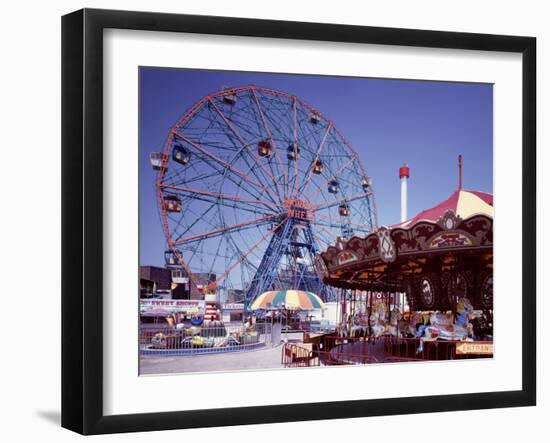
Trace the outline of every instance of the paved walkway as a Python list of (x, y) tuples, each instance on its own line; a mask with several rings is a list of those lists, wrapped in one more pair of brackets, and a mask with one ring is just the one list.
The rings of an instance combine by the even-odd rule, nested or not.
[(167, 374), (193, 372), (229, 371), (238, 370), (268, 369), (281, 368), (281, 346), (265, 348), (243, 352), (212, 354), (181, 356), (162, 357), (156, 356), (141, 356), (140, 361), (140, 375), (155, 374)]
[[(269, 347), (243, 352), (177, 356), (140, 356), (140, 375), (153, 375), (182, 373), (193, 372), (197, 373), (204, 372), (223, 372), (239, 370), (273, 369), (282, 368), (281, 359), (282, 346)], [(373, 345), (360, 342), (347, 349), (341, 349), (344, 354), (362, 353), (374, 357), (378, 363), (387, 362), (383, 341), (379, 340)], [(298, 342), (301, 334), (288, 334), (287, 339)], [(362, 361), (359, 357), (357, 361)]]

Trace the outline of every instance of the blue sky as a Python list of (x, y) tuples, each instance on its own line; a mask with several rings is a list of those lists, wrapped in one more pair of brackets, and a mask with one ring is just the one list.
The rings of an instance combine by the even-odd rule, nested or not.
[(172, 125), (189, 108), (204, 96), (227, 86), (256, 85), (283, 91), (297, 96), (330, 118), (358, 153), (368, 173), (373, 179), (380, 224), (394, 224), (400, 220), (400, 187), (397, 169), (406, 162), (412, 170), (409, 185), (409, 217), (442, 201), (457, 189), (457, 155), (463, 154), (463, 188), (493, 193), (492, 159), (493, 155), (493, 85), (482, 84), (276, 74), (188, 70), (156, 68), (140, 68), (140, 111), (139, 115), (140, 167), (140, 264), (162, 265), (165, 241), (158, 213), (155, 190), (155, 172), (150, 168), (149, 153), (160, 150)]

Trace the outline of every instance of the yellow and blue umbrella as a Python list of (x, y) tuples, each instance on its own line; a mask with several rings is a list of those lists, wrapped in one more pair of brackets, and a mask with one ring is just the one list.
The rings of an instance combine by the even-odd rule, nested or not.
[(292, 310), (301, 310), (324, 309), (325, 306), (322, 300), (315, 294), (309, 291), (293, 290), (282, 290), (280, 291), (272, 291), (264, 292), (255, 299), (251, 306), (251, 310), (274, 308), (284, 307), (285, 309)]

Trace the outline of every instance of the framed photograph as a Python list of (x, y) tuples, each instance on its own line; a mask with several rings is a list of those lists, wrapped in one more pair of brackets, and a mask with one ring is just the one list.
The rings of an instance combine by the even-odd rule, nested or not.
[(62, 246), (62, 426), (83, 434), (93, 434), (523, 406), (536, 404), (535, 264), (536, 260), (536, 39), (523, 37), (232, 18), (84, 9), (62, 17), (62, 171), (63, 175)]

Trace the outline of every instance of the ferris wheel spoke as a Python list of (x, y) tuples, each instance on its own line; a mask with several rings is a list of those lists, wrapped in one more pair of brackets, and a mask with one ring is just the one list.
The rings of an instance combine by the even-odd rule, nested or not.
[(259, 223), (266, 222), (272, 219), (282, 216), (286, 212), (284, 211), (267, 216), (260, 217), (255, 219), (244, 222), (239, 223), (229, 226), (221, 228), (205, 233), (195, 235), (177, 240), (175, 243), (176, 245), (185, 244), (194, 241), (202, 240), (230, 232), (234, 230), (241, 229), (247, 227), (253, 227), (258, 225)]
[[(214, 198), (214, 200), (204, 200), (214, 203), (218, 203), (224, 200), (228, 200), (245, 204), (255, 204), (260, 205), (264, 207), (263, 209), (276, 210), (272, 207), (273, 203), (267, 201), (261, 200), (256, 200), (244, 198), (239, 196), (201, 190), (194, 188), (189, 188), (181, 186), (170, 185), (166, 184), (161, 184), (161, 188), (174, 190), (189, 194), (191, 196), (200, 195)], [(279, 207), (283, 207), (282, 205), (278, 205)], [(256, 208), (258, 206), (252, 206)], [(250, 209), (248, 208), (242, 208), (245, 209)]]
[[(231, 256), (218, 253), (218, 254), (213, 252), (201, 251), (201, 254), (209, 257), (226, 259), (230, 259), (234, 258), (234, 255), (231, 255)], [(183, 252), (183, 251), (194, 254), (198, 252), (199, 248), (194, 246), (189, 246), (191, 247), (184, 247), (179, 249)], [(189, 262), (192, 262), (193, 256), (192, 256), (186, 260)]]
[[(267, 123), (263, 108), (260, 103), (257, 95), (254, 89), (252, 89), (252, 94), (262, 121), (265, 130), (269, 138), (274, 145), (275, 156), (277, 160), (277, 164), (282, 165), (282, 163), (278, 151), (276, 144), (271, 131)], [(283, 168), (282, 168), (283, 184), (283, 188), (286, 189), (287, 185), (287, 178)], [(284, 196), (286, 199), (286, 190)]]
[[(186, 258), (188, 263), (192, 264), (191, 268), (195, 268), (195, 270), (199, 270), (199, 272), (203, 271), (208, 268), (205, 261), (205, 256), (208, 255), (214, 257), (210, 262), (210, 267), (208, 273), (211, 273), (215, 262), (219, 255), (218, 256), (219, 249), (214, 253), (206, 253), (200, 250), (201, 249), (198, 245), (193, 248), (187, 248), (191, 253), (190, 257)], [(198, 254), (197, 260), (194, 259)], [(197, 261), (199, 262), (197, 267)]]
[[(249, 184), (248, 182), (240, 177), (236, 178), (234, 173), (228, 174), (223, 173), (228, 170), (218, 171), (218, 176), (221, 177), (221, 182), (217, 184), (217, 189), (223, 185), (223, 180), (226, 179), (235, 185), (236, 185), (239, 190), (243, 190), (252, 197), (257, 200), (262, 200), (261, 189), (260, 191), (255, 187), (248, 185), (243, 187), (243, 183)], [(271, 204), (276, 207), (280, 206), (271, 196), (270, 194), (265, 194)], [(215, 166), (210, 163), (210, 159), (206, 160), (205, 158), (205, 163), (209, 164), (214, 170)]]
[[(338, 227), (342, 225), (343, 224), (355, 227), (366, 232), (370, 232), (368, 228), (363, 224), (354, 223), (348, 220), (343, 218), (339, 220), (335, 220), (337, 221), (341, 221), (340, 225), (335, 224), (335, 222), (331, 217), (327, 217), (316, 213), (315, 218), (317, 219), (321, 219), (322, 221), (317, 220), (313, 223), (316, 223), (322, 225), (324, 221), (325, 222), (329, 223), (331, 228), (332, 227)], [(327, 226), (326, 224), (323, 226)]]
[[(314, 237), (317, 244), (320, 249), (323, 249), (330, 245), (330, 244), (334, 242), (334, 240), (328, 240), (324, 238), (320, 235), (320, 232), (316, 233), (318, 234), (314, 234)], [(335, 237), (333, 234), (332, 237)], [(327, 232), (331, 232), (329, 231), (327, 230)]]
[[(313, 177), (313, 170), (312, 165), (315, 160), (319, 158), (319, 154), (323, 149), (330, 131), (330, 125), (317, 127), (317, 125), (311, 125), (307, 124), (310, 116), (300, 110), (297, 116), (298, 122), (298, 130), (296, 135), (297, 139), (297, 145), (300, 146), (301, 158), (305, 159), (308, 164), (306, 169), (302, 171), (300, 170), (296, 171), (295, 176), (303, 178), (300, 183), (296, 183), (295, 194), (305, 195), (305, 189), (310, 183)], [(325, 129), (321, 135), (321, 129)]]
[(278, 197), (279, 201), (284, 201), (284, 193), (281, 192), (278, 181), (265, 167), (258, 157), (258, 155), (252, 150), (250, 150), (249, 144), (244, 140), (242, 136), (215, 103), (212, 99), (210, 102), (216, 111), (234, 135), (251, 155), (255, 162), (261, 169), (273, 182), (278, 192)]
[(338, 237), (338, 235), (337, 235), (333, 232), (327, 229), (326, 227), (320, 226), (320, 231), (321, 231), (327, 234), (332, 239), (330, 240), (326, 240), (325, 242), (327, 245), (333, 243), (335, 239), (336, 241)]
[[(318, 158), (320, 156), (324, 146), (332, 124), (328, 124), (322, 140), (315, 154), (314, 158)], [(313, 174), (313, 172), (312, 174), (313, 168), (309, 167), (308, 174), (306, 179), (300, 190), (301, 193), (305, 194), (307, 193), (307, 189), (308, 187)]]
[(244, 224), (225, 226), (225, 225), (212, 231), (205, 233), (198, 234), (185, 238), (181, 238), (181, 236), (175, 240), (175, 244), (179, 246), (183, 244), (190, 245), (198, 242), (202, 242), (208, 240), (222, 236), (227, 235), (238, 232), (241, 232), (269, 224), (269, 220), (264, 220), (249, 224)]
[(233, 263), (229, 267), (221, 276), (216, 279), (216, 281), (220, 281), (228, 275), (232, 270), (246, 259), (249, 255), (253, 253), (253, 251), (259, 247), (262, 242), (263, 242), (280, 227), (285, 223), (288, 218), (288, 215), (274, 227), (267, 231), (267, 233), (262, 236), (253, 246)]
[(272, 193), (270, 189), (258, 182), (257, 182), (249, 176), (236, 168), (222, 159), (207, 150), (198, 144), (190, 140), (178, 131), (176, 135), (187, 143), (224, 167), (228, 170), (232, 172), (240, 177), (244, 180), (253, 185), (258, 187), (277, 199), (279, 199), (277, 195)]
[[(264, 175), (263, 177), (258, 175), (258, 170), (257, 165), (255, 168), (255, 163), (250, 164), (248, 160), (248, 155), (241, 155), (242, 151), (248, 151), (246, 147), (242, 146), (239, 151), (236, 155), (236, 157), (241, 156), (237, 159), (241, 159), (248, 168), (247, 174), (252, 175), (260, 182), (269, 182)], [(279, 195), (270, 192), (270, 193), (265, 194), (267, 198), (271, 201), (273, 205), (277, 206), (281, 206), (281, 200)]]
[[(343, 165), (330, 177), (323, 182), (323, 184), (327, 184), (334, 180), (347, 168), (354, 163), (354, 161), (358, 158), (354, 155)], [(311, 202), (317, 196), (320, 191), (321, 188), (319, 187), (316, 192), (315, 192), (308, 198)]]
[[(249, 243), (244, 241), (242, 237), (242, 231), (238, 233), (241, 234), (238, 240), (233, 237), (228, 237), (227, 241), (231, 246), (232, 251), (233, 255), (226, 263), (226, 270), (232, 265), (232, 260), (236, 257), (241, 257), (243, 254), (243, 249), (249, 249)], [(248, 255), (244, 261), (242, 262), (252, 274), (256, 271), (257, 267), (252, 261), (251, 258), (255, 257), (258, 261), (262, 258), (254, 251)], [(249, 275), (250, 279), (253, 275)], [(243, 283), (243, 287), (245, 286)]]
[[(228, 179), (238, 186), (244, 181), (255, 186), (241, 187), (257, 200), (261, 198), (250, 190), (257, 189), (259, 182), (255, 180), (246, 173), (240, 170), (226, 161), (207, 150), (200, 142), (192, 141), (188, 136), (184, 135), (180, 132), (177, 132), (177, 137), (199, 151), (195, 154), (199, 160), (209, 167), (211, 174), (188, 177), (183, 177), (178, 173), (179, 181), (171, 182), (168, 184), (186, 184), (200, 180), (202, 178), (217, 177), (220, 183), (224, 177)], [(209, 148), (223, 149), (225, 148), (208, 141)], [(191, 171), (196, 172), (195, 167)]]
[[(247, 151), (246, 147), (241, 146), (234, 156), (231, 160), (231, 163), (237, 163), (239, 160), (243, 162), (243, 166), (246, 166), (248, 169), (245, 173), (250, 176), (254, 176), (258, 182), (265, 183), (269, 183), (265, 176), (260, 176), (258, 173), (258, 169), (254, 162), (251, 164), (248, 160), (248, 155), (243, 155), (243, 151)], [(274, 206), (280, 206), (281, 201), (279, 196), (274, 193), (270, 192), (264, 194), (270, 201)], [(250, 189), (250, 185), (244, 188), (251, 195), (255, 193)], [(262, 193), (260, 196), (256, 196), (257, 199), (262, 199)]]
[(370, 230), (365, 228), (365, 226), (363, 226), (356, 224), (351, 223), (346, 221), (342, 221), (342, 223), (338, 224), (334, 223), (330, 223), (320, 222), (319, 221), (315, 223), (320, 229), (327, 228), (340, 229), (347, 226), (351, 227), (355, 227), (354, 232), (359, 232), (364, 233), (366, 234), (370, 232)]
[(175, 243), (192, 230), (200, 221), (204, 221), (213, 228), (217, 227), (208, 220), (210, 219), (206, 217), (210, 211), (215, 208), (215, 204), (212, 204), (204, 210), (199, 216), (194, 210), (187, 210), (192, 213), (194, 217), (194, 221), (183, 228), (184, 217), (177, 220), (173, 219), (174, 224), (178, 233), (174, 239)]
[(198, 201), (210, 204), (210, 205), (219, 206), (249, 213), (256, 215), (269, 215), (273, 213), (273, 209), (269, 212), (265, 212), (261, 210), (256, 206), (249, 206), (245, 203), (230, 202), (230, 200), (226, 200), (222, 198), (218, 199), (214, 199), (207, 196), (200, 195), (194, 194), (188, 194), (183, 201), (184, 204), (187, 201)]
[(365, 198), (365, 194), (360, 194), (349, 198), (343, 197), (338, 199), (332, 200), (326, 203), (315, 206), (314, 205), (314, 209), (317, 213), (319, 211), (325, 210), (343, 203), (349, 203), (360, 199)]
[(171, 174), (166, 174), (163, 181), (162, 184), (176, 185), (184, 183), (186, 184), (195, 183), (193, 182), (203, 183), (211, 179), (219, 179), (220, 171), (218, 170), (213, 170), (208, 173), (204, 173), (192, 176), (187, 176), (183, 175), (183, 171), (174, 169)]
[[(264, 111), (264, 116), (267, 127), (271, 128), (271, 136), (274, 141), (278, 140), (284, 143), (287, 142), (290, 146), (294, 146), (294, 156), (296, 160), (298, 157), (298, 145), (292, 142), (293, 138), (290, 132), (286, 132), (284, 129), (288, 129), (288, 131), (293, 131), (288, 127), (289, 121), (284, 119), (284, 115), (281, 115), (285, 110), (277, 108), (269, 111), (270, 112)], [(291, 188), (291, 181), (290, 166), (292, 162), (288, 161), (281, 161), (281, 157), (278, 157), (277, 168), (283, 182), (283, 187), (285, 192), (285, 196), (288, 196)], [(279, 156), (279, 149), (275, 148), (276, 156)], [(269, 163), (271, 166), (272, 162)]]
[[(294, 146), (298, 146), (297, 125), (297, 100), (295, 96), (293, 96), (293, 110), (294, 132)], [(294, 191), (296, 192), (298, 188), (298, 161), (295, 161), (295, 182)]]

